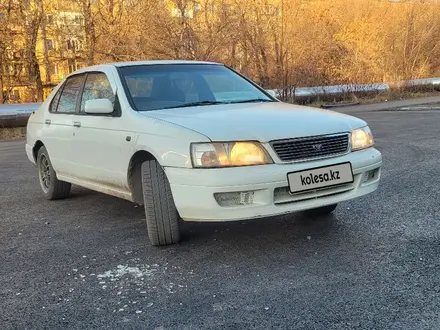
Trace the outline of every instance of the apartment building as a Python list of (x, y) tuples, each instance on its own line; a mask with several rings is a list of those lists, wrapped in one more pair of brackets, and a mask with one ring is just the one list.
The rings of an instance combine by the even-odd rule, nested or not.
[[(43, 8), (38, 8), (33, 1), (28, 0), (25, 7), (18, 7), (20, 3), (15, 7), (0, 6), (0, 85), (1, 89), (0, 103), (32, 102), (35, 98), (35, 76), (39, 70), (43, 89), (43, 98), (47, 97), (54, 87), (68, 74), (85, 65), (85, 43), (84, 20), (82, 13), (77, 3), (69, 1), (57, 1), (45, 0)], [(32, 65), (31, 57), (36, 59), (38, 66)], [(36, 40), (31, 40), (36, 32)]]

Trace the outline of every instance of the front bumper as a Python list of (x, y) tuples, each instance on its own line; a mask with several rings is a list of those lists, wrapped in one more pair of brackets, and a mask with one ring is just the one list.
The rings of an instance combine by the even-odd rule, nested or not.
[[(278, 164), (258, 166), (216, 169), (190, 169), (166, 167), (165, 170), (170, 183), (176, 207), (182, 219), (188, 221), (214, 222), (219, 221), (234, 221), (278, 215), (316, 208), (341, 202), (362, 196), (375, 191), (378, 187), (381, 175), (382, 155), (375, 147), (363, 151), (353, 152), (346, 155), (334, 158), (294, 164)], [(351, 162), (355, 181), (349, 184), (290, 195), (286, 173), (331, 165), (344, 162)], [(217, 193), (243, 192), (254, 191), (253, 204), (220, 206), (215, 197)], [(373, 178), (367, 176), (372, 170), (375, 174)]]
[(29, 160), (32, 164), (36, 165), (36, 162), (34, 158), (33, 151), (33, 147), (31, 145), (27, 144), (26, 143), (25, 148), (26, 154)]

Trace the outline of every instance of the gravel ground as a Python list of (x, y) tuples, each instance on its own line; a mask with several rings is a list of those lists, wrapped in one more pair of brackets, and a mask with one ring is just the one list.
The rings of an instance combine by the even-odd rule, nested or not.
[(384, 154), (383, 178), (379, 190), (374, 194), (341, 204), (333, 216), (320, 219), (307, 219), (298, 215), (224, 224), (183, 224), (183, 241), (179, 245), (160, 248), (149, 247), (142, 210), (123, 200), (75, 187), (71, 199), (54, 202), (45, 201), (40, 192), (35, 169), (26, 159), (23, 141), (0, 142), (0, 329), (7, 329), (338, 329), (440, 329), (440, 242), (440, 177), (439, 172), (440, 146), (439, 141), (440, 111), (381, 112), (355, 113), (369, 122), (375, 134), (378, 149)]

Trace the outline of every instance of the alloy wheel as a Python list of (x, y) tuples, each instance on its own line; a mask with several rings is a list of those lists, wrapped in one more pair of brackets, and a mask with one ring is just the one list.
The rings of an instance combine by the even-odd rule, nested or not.
[(45, 155), (41, 155), (39, 165), (39, 172), (40, 182), (43, 190), (46, 192), (49, 190), (51, 184), (51, 180), (50, 165), (48, 160), (46, 156)]

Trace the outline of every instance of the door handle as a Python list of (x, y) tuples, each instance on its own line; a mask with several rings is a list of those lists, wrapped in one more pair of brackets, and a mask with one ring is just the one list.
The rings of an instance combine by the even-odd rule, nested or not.
[(75, 121), (74, 123), (73, 121), (73, 126), (76, 127), (81, 127), (81, 122)]
[(50, 119), (46, 119), (45, 122), (45, 124), (50, 125), (51, 124), (51, 120)]

